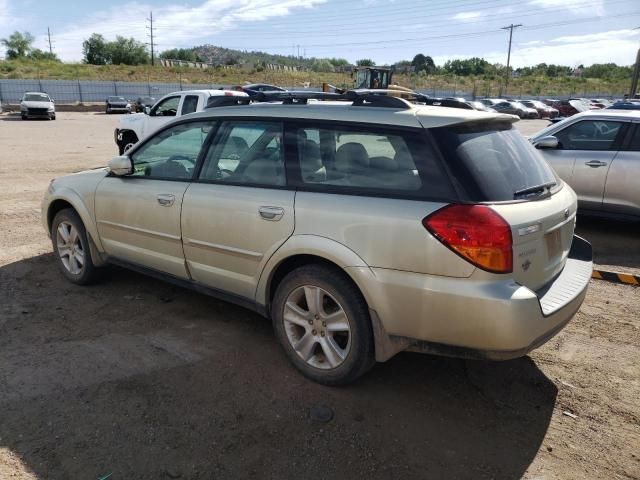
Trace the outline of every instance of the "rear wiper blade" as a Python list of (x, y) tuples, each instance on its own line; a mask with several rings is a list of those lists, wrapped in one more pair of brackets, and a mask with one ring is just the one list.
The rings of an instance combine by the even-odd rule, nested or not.
[(514, 198), (519, 196), (537, 192), (543, 192), (558, 183), (554, 181), (546, 183), (518, 190), (514, 192)]

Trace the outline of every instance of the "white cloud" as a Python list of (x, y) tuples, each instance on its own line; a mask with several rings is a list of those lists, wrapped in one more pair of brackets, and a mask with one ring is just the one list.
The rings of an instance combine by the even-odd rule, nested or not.
[(605, 16), (604, 0), (531, 0), (529, 4), (547, 9), (565, 9), (572, 14), (578, 16), (593, 16), (594, 14), (598, 16)]
[[(155, 36), (161, 50), (188, 45), (199, 39), (206, 39), (234, 28), (240, 24), (258, 22), (291, 14), (295, 10), (311, 8), (328, 0), (206, 0), (196, 7), (187, 7), (178, 4), (159, 7), (133, 2), (97, 12), (81, 24), (65, 25), (55, 36), (55, 50), (61, 59), (68, 61), (77, 61), (81, 59), (82, 41), (94, 33), (101, 33), (108, 39), (113, 39), (116, 35), (131, 36), (141, 41), (148, 42), (145, 18), (153, 11)], [(130, 19), (139, 19), (135, 23)]]
[[(531, 66), (541, 63), (575, 66), (582, 64), (586, 66), (596, 63), (615, 63), (619, 65), (630, 65), (634, 63), (640, 31), (628, 29), (573, 36), (558, 37), (547, 42), (522, 44), (517, 44), (511, 53), (511, 65), (515, 67)], [(506, 64), (506, 51), (494, 51), (481, 54), (459, 54), (433, 57), (436, 64), (441, 65), (448, 60), (469, 58), (471, 56), (480, 56), (492, 63)]]
[(478, 11), (469, 11), (465, 12), (461, 12), (453, 16), (450, 18), (457, 21), (466, 22), (472, 21), (482, 16), (482, 12)]
[(473, 22), (477, 23), (476, 20), (480, 20), (487, 16), (492, 17), (486, 20), (491, 20), (496, 19), (496, 15), (506, 15), (514, 12), (514, 8), (509, 6), (505, 7), (502, 7), (488, 13), (484, 13), (481, 11), (471, 11), (461, 12), (454, 15), (449, 18), (453, 20), (461, 22)]

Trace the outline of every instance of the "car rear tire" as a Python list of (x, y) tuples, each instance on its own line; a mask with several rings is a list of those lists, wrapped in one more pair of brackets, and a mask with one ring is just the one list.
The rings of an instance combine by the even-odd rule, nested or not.
[(316, 382), (327, 385), (338, 385), (351, 383), (369, 370), (375, 363), (375, 351), (371, 324), (368, 307), (360, 291), (345, 274), (338, 269), (318, 264), (311, 264), (296, 269), (287, 275), (278, 286), (271, 309), (274, 331), (288, 358), (303, 375)]
[(78, 214), (72, 209), (65, 209), (58, 212), (52, 221), (51, 236), (56, 261), (64, 276), (74, 284), (83, 285), (89, 284), (95, 281), (98, 275), (98, 270), (92, 262), (89, 243), (85, 227)]
[(21, 119), (23, 120), (27, 120), (27, 116), (25, 115), (21, 115)]

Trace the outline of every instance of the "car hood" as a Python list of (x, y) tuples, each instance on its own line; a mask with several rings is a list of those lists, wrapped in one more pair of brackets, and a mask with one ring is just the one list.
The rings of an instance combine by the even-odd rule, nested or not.
[(55, 105), (51, 102), (41, 101), (24, 101), (20, 103), (28, 108), (48, 108), (53, 106)]

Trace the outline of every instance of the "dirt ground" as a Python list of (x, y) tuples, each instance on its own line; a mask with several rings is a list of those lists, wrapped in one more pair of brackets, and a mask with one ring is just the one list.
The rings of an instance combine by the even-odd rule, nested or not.
[[(22, 122), (14, 116), (0, 115), (0, 324), (0, 479), (99, 479), (111, 474), (109, 479), (328, 478), (356, 478), (619, 479), (640, 478), (640, 288), (593, 281), (581, 311), (562, 333), (528, 357), (501, 363), (468, 361), (405, 353), (377, 366), (355, 385), (330, 389), (305, 380), (288, 363), (272, 335), (269, 322), (244, 309), (114, 267), (99, 286), (77, 287), (65, 281), (54, 265), (50, 243), (40, 223), (40, 199), (51, 177), (105, 164), (116, 152), (112, 132), (118, 117), (83, 113), (59, 113), (57, 121)], [(594, 243), (596, 261), (619, 270), (640, 271), (640, 226), (607, 221), (579, 218), (579, 233)], [(323, 424), (310, 419), (311, 407), (326, 404), (334, 411), (334, 420)], [(547, 122), (529, 120), (518, 125), (528, 135)]]

